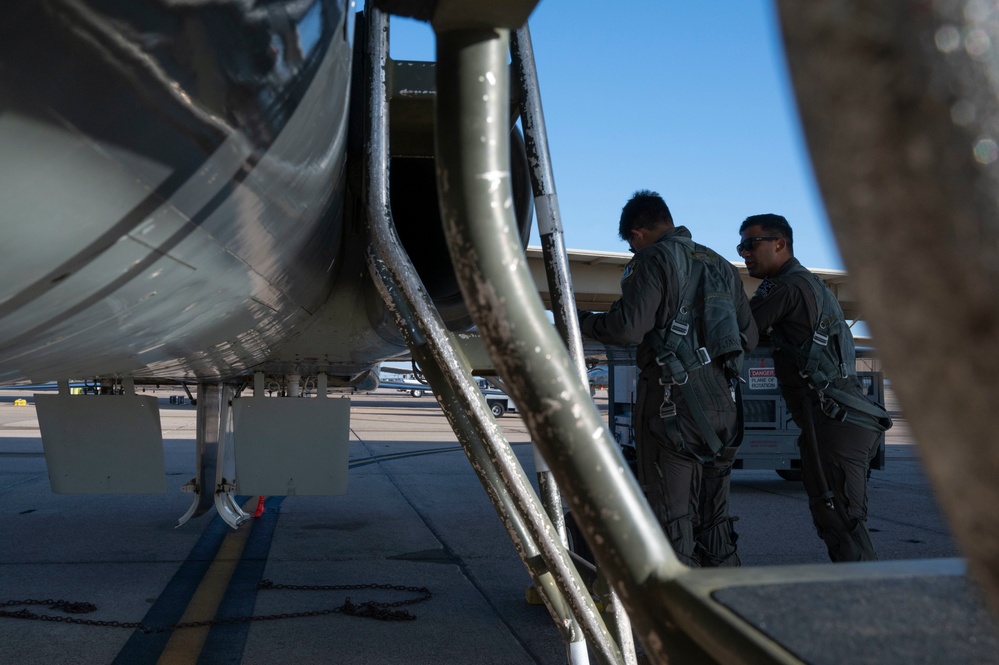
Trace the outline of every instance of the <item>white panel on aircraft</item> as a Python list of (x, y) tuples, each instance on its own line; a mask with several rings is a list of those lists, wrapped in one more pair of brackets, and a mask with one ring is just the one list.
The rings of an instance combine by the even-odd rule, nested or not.
[(158, 401), (154, 396), (132, 394), (77, 397), (69, 394), (35, 395), (36, 407), (51, 487), (54, 493), (164, 493), (166, 489), (165, 464)]
[(281, 398), (254, 396), (233, 399), (233, 429), (237, 493), (244, 495), (275, 496), (314, 495), (337, 495), (347, 491), (349, 420), (350, 399), (306, 398)]

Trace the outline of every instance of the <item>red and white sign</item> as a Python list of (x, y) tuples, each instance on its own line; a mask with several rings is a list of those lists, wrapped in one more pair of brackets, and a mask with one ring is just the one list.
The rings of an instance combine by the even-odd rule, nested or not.
[(778, 386), (774, 368), (770, 367), (762, 368), (750, 368), (748, 386), (750, 390), (776, 390)]

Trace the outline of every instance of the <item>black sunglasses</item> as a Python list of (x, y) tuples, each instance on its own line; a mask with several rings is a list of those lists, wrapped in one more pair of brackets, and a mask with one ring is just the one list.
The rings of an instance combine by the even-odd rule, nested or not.
[(736, 248), (738, 253), (749, 252), (753, 251), (757, 242), (781, 239), (779, 236), (766, 236), (764, 237), (753, 237), (747, 238), (737, 245)]

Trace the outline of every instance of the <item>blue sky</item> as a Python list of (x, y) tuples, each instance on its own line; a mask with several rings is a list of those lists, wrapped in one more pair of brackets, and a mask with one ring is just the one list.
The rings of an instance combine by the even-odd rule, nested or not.
[[(658, 190), (670, 207), (676, 222), (690, 228), (696, 240), (737, 261), (738, 225), (747, 215), (770, 212), (786, 215), (794, 230), (796, 256), (808, 267), (843, 269), (812, 174), (798, 121), (780, 42), (775, 8), (766, 0), (680, 2), (673, 0), (645, 0), (619, 4), (590, 1), (573, 3), (548, 1), (539, 3), (529, 22), (537, 66), (555, 178), (567, 248), (627, 252), (616, 232), (620, 209), (636, 189)], [(391, 54), (396, 59), (434, 60), (434, 36), (427, 25), (396, 18), (391, 22)]]

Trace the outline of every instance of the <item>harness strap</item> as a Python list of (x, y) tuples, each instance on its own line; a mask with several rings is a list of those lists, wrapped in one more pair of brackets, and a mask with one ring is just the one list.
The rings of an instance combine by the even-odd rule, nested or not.
[[(836, 323), (836, 319), (828, 314), (825, 300), (830, 297), (829, 293), (819, 285), (817, 278), (805, 271), (804, 280), (810, 288), (815, 299), (817, 312), (816, 316), (817, 320), (808, 352), (804, 358), (803, 374), (813, 382), (818, 389), (837, 378), (847, 378), (855, 372), (855, 368), (847, 367), (839, 342), (839, 335), (830, 336), (832, 326)], [(835, 348), (829, 348), (830, 340), (835, 343)]]
[(830, 382), (832, 378), (822, 371), (821, 367), (829, 342), (829, 336), (823, 330), (828, 331), (828, 325), (826, 319), (820, 319), (814, 332), (808, 352), (804, 359), (804, 366), (801, 371), (802, 375), (809, 379), (816, 387), (820, 387)]
[(826, 299), (833, 297), (826, 289), (821, 288), (817, 278), (802, 268), (796, 272), (802, 273), (815, 298), (816, 308), (816, 325), (811, 339), (800, 347), (790, 346), (776, 330), (771, 331), (772, 341), (790, 355), (799, 369), (799, 373), (817, 393), (822, 411), (831, 418), (858, 426), (872, 431), (883, 432), (892, 426), (891, 417), (883, 407), (865, 398), (833, 386), (832, 382), (838, 379), (848, 379), (856, 376), (856, 368), (847, 364), (840, 343), (840, 335), (832, 328), (841, 321), (831, 313), (826, 305)]
[(840, 389), (829, 386), (820, 392), (820, 405), (824, 413), (831, 418), (850, 423), (875, 432), (883, 432), (892, 426), (891, 416), (882, 407), (867, 400)]
[(687, 384), (688, 372), (711, 361), (705, 349), (698, 349), (696, 358), (691, 355), (687, 346), (683, 343), (690, 331), (693, 304), (703, 273), (703, 263), (695, 259), (692, 264), (676, 314), (662, 335), (662, 345), (657, 351), (657, 362), (663, 369), (663, 378), (680, 385)]
[[(670, 385), (679, 386), (694, 422), (713, 455), (718, 455), (725, 446), (706, 417), (689, 379), (689, 373), (712, 362), (706, 347), (700, 347), (691, 353), (689, 344), (683, 343), (690, 331), (692, 305), (698, 288), (701, 284), (704, 268), (702, 260), (692, 259), (692, 264), (676, 316), (665, 330), (656, 360), (661, 369), (660, 381), (666, 391), (660, 412), (667, 434), (671, 440), (680, 441), (682, 436), (675, 406), (670, 400)], [(742, 416), (740, 408), (739, 415), (741, 421)], [(741, 434), (736, 444), (741, 441)]]
[(681, 390), (684, 395), (686, 401), (690, 406), (690, 411), (695, 423), (700, 431), (702, 436), (714, 455), (718, 455), (725, 446), (719, 438), (717, 434), (711, 426), (698, 402), (692, 386), (689, 381), (680, 386)]

